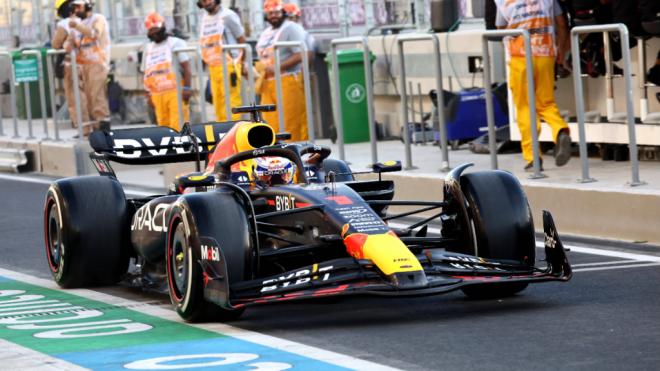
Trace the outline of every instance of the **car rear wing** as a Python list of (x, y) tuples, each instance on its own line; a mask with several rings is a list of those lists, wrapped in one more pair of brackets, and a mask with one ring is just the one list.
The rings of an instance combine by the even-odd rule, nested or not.
[(91, 156), (93, 160), (103, 159), (119, 163), (137, 165), (158, 164), (194, 161), (198, 159), (194, 144), (195, 138), (199, 149), (199, 156), (203, 159), (210, 153), (221, 139), (238, 121), (229, 121), (227, 122), (214, 122), (185, 126), (181, 132), (162, 126), (137, 128), (116, 130), (108, 132), (102, 131), (94, 131), (89, 138), (90, 144), (95, 152)]

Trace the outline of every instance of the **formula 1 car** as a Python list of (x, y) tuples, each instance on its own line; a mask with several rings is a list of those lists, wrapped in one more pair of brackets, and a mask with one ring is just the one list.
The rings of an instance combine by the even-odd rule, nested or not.
[[(161, 272), (176, 312), (187, 321), (229, 320), (240, 316), (247, 306), (299, 299), (354, 294), (393, 296), (417, 296), (438, 294), (460, 289), (470, 297), (489, 298), (511, 296), (525, 289), (529, 283), (570, 280), (572, 272), (549, 211), (543, 212), (546, 264), (536, 268), (535, 236), (531, 211), (517, 178), (504, 171), (481, 171), (462, 174), (469, 164), (454, 168), (445, 178), (443, 202), (394, 200), (394, 181), (381, 179), (383, 173), (402, 169), (399, 162), (378, 163), (372, 167), (379, 179), (358, 181), (345, 162), (328, 158), (330, 148), (306, 143), (282, 144), (285, 134), (276, 134), (258, 115), (273, 106), (236, 107), (233, 112), (250, 112), (253, 120), (247, 121), (187, 125), (179, 132), (161, 126), (92, 133), (89, 140), (94, 151), (90, 156), (100, 175), (68, 178), (55, 181), (48, 190), (44, 210), (46, 255), (55, 281), (64, 288), (117, 284), (127, 273), (129, 262), (147, 272)], [(109, 162), (144, 164), (195, 161), (199, 171), (202, 158), (207, 163), (206, 170), (177, 177), (168, 194), (128, 199)], [(430, 222), (441, 223), (441, 234), (431, 236), (427, 228)], [(409, 224), (392, 223), (415, 214), (424, 215)], [(262, 158), (279, 159), (260, 169)], [(408, 208), (395, 214), (389, 207)], [(264, 182), (264, 177), (278, 178), (278, 182)]]

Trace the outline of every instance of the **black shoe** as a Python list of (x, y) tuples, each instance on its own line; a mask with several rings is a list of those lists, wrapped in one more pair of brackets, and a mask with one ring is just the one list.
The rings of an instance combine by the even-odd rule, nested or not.
[[(533, 160), (531, 161), (525, 165), (524, 169), (526, 172), (530, 172), (533, 171)], [(543, 166), (543, 159), (541, 158), (539, 159), (540, 165), (540, 171), (544, 171)]]
[(565, 130), (561, 130), (557, 138), (557, 142), (555, 146), (554, 152), (555, 158), (555, 164), (560, 167), (565, 165), (570, 159), (571, 155), (571, 138)]

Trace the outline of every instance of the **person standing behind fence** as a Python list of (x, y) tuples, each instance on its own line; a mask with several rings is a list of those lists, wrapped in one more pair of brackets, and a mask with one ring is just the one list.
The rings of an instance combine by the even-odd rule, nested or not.
[(109, 70), (110, 42), (108, 24), (106, 18), (98, 13), (93, 13), (93, 3), (89, 0), (73, 0), (72, 2), (77, 19), (71, 19), (68, 26), (78, 32), (75, 41), (75, 46), (77, 50), (77, 62), (82, 71), (83, 81), (83, 91), (87, 101), (87, 107), (92, 123), (91, 127), (86, 125), (82, 133), (86, 136), (92, 131), (100, 128), (109, 129), (109, 107), (106, 84)]
[[(256, 67), (263, 80), (262, 84), (257, 84), (257, 94), (261, 94), (261, 104), (277, 104), (277, 110), (284, 109), (284, 131), (291, 133), (291, 141), (306, 141), (308, 137), (305, 96), (301, 66), (302, 54), (297, 47), (287, 47), (280, 50), (281, 59), (280, 68), (282, 75), (282, 88), (283, 102), (277, 102), (276, 92), (275, 73), (275, 51), (274, 46), (275, 42), (294, 41), (305, 42), (305, 32), (301, 26), (286, 19), (281, 0), (266, 0), (264, 4), (264, 10), (267, 20), (270, 25), (260, 36), (256, 46), (260, 60)], [(279, 131), (279, 125), (278, 112), (263, 112), (263, 118), (274, 130)]]
[(309, 31), (305, 30), (301, 19), (302, 11), (296, 4), (292, 3), (286, 3), (282, 6), (288, 20), (301, 25), (305, 33), (305, 42), (308, 49), (308, 56), (310, 64), (312, 64), (314, 60), (316, 47), (316, 42), (314, 37)]
[[(160, 14), (153, 12), (146, 17), (144, 23), (150, 43), (146, 46), (143, 58), (144, 86), (155, 112), (157, 125), (166, 126), (178, 131), (180, 129), (178, 112), (179, 104), (177, 97), (176, 77), (174, 68), (179, 68), (173, 65), (173, 50), (186, 47), (186, 43), (181, 39), (167, 35), (165, 20)], [(191, 96), (191, 89), (190, 84), (192, 76), (189, 61), (189, 56), (185, 53), (179, 53), (177, 57), (182, 72), (182, 100), (183, 122), (189, 122), (189, 100)]]
[[(569, 47), (569, 39), (567, 22), (556, 0), (495, 0), (497, 7), (496, 26), (500, 28), (515, 29), (527, 29), (530, 33), (533, 57), (536, 110), (538, 119), (542, 119), (552, 127), (553, 138), (556, 144), (554, 152), (556, 166), (564, 166), (571, 158), (571, 142), (568, 125), (561, 117), (554, 98), (554, 71), (555, 61), (564, 66), (566, 53)], [(509, 41), (508, 48), (511, 57), (509, 64), (510, 74), (509, 82), (514, 101), (521, 138), (523, 157), (526, 162), (525, 170), (531, 170), (533, 166), (533, 157), (531, 127), (528, 102), (524, 44), (522, 35)], [(539, 134), (541, 128), (540, 121), (536, 122)], [(555, 39), (555, 27), (557, 34)]]
[[(63, 86), (68, 110), (73, 127), (77, 128), (80, 123), (89, 122), (89, 117), (86, 101), (82, 87), (82, 71), (78, 67), (78, 78), (81, 104), (80, 105), (82, 117), (80, 121), (76, 116), (75, 101), (70, 55), (68, 53), (63, 56), (62, 68), (63, 66), (63, 75), (57, 77), (63, 78)], [(60, 19), (57, 23), (51, 44), (54, 49), (70, 49), (75, 38), (73, 34), (76, 30), (71, 30), (69, 26), (69, 18), (72, 14), (72, 0), (56, 0), (55, 5), (56, 12)]]
[[(240, 114), (234, 114), (228, 119), (225, 100), (227, 95), (224, 86), (222, 64), (223, 53), (222, 44), (246, 44), (243, 27), (237, 14), (233, 10), (222, 8), (219, 0), (198, 0), (197, 5), (207, 11), (203, 15), (200, 27), (200, 42), (202, 53), (202, 58), (209, 67), (210, 82), (213, 102), (217, 121), (236, 120), (240, 118)], [(242, 104), (241, 94), (242, 52), (233, 49), (227, 56), (227, 71), (230, 80), (229, 84), (230, 88), (229, 97), (231, 107), (236, 107)]]

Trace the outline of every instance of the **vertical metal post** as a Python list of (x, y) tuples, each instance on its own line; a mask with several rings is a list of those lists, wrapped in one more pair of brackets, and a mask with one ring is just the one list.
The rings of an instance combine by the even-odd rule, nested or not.
[[(572, 64), (573, 70), (573, 79), (575, 95), (579, 142), (579, 151), (581, 162), (582, 176), (577, 182), (585, 183), (597, 181), (589, 176), (588, 158), (586, 142), (585, 119), (585, 113), (583, 91), (583, 84), (581, 74), (581, 66), (579, 58), (573, 58)], [(579, 27), (575, 27), (571, 32), (571, 55), (579, 55)]]
[[(228, 76), (228, 71), (227, 58), (224, 58), (224, 53), (221, 59), (222, 66), (223, 84), (224, 91), (223, 93), (225, 105), (226, 115), (226, 120), (231, 120), (232, 118), (230, 96), (230, 84)], [(220, 95), (216, 93), (216, 97)], [(216, 121), (220, 119), (216, 117)], [(218, 103), (214, 102), (214, 105)]]
[(619, 34), (620, 34), (622, 54), (624, 63), (624, 67), (626, 94), (626, 108), (629, 139), (629, 154), (632, 167), (632, 180), (630, 185), (633, 186), (646, 184), (640, 180), (639, 175), (638, 152), (636, 137), (634, 110), (632, 95), (632, 82), (631, 59), (630, 55), (628, 30), (626, 26), (622, 24), (618, 24)]
[(419, 109), (419, 115), (420, 119), (421, 131), (422, 138), (421, 145), (425, 146), (426, 144), (426, 134), (424, 118), (423, 103), (423, 101), (421, 83), (418, 83), (417, 86)]
[(498, 169), (497, 152), (496, 146), (495, 129), (494, 110), (492, 98), (493, 94), (492, 93), (490, 59), (490, 53), (488, 43), (488, 36), (485, 32), (482, 38), (483, 73), (483, 82), (485, 93), (486, 106), (487, 122), (489, 142), (489, 146), (491, 169), (495, 170)]
[(367, 95), (367, 108), (369, 131), (370, 136), (371, 154), (372, 164), (378, 163), (377, 146), (377, 136), (374, 107), (373, 86), (373, 74), (371, 62), (371, 53), (368, 44), (368, 38), (365, 36), (361, 38), (361, 43), (363, 51), (363, 63), (365, 71), (365, 87)]
[[(619, 32), (621, 43), (621, 49), (624, 65), (625, 90), (626, 98), (626, 119), (628, 127), (630, 159), (631, 163), (632, 180), (628, 185), (635, 186), (646, 184), (639, 179), (638, 153), (634, 117), (634, 110), (632, 98), (632, 79), (630, 54), (628, 36), (628, 28), (623, 24), (605, 24), (607, 25), (584, 26), (574, 27), (571, 31), (571, 45), (573, 54), (579, 52), (579, 34), (597, 32)], [(574, 60), (573, 65), (574, 72), (573, 72), (576, 100), (576, 107), (578, 111), (578, 126), (580, 129), (580, 154), (582, 159), (583, 171), (583, 178), (579, 181), (592, 181), (588, 176), (588, 167), (586, 147), (586, 140), (584, 137), (584, 114), (583, 91), (582, 83), (580, 79), (581, 71), (579, 62)]]
[(290, 47), (299, 48), (302, 55), (302, 73), (304, 89), (306, 109), (306, 114), (309, 140), (315, 142), (314, 126), (312, 108), (310, 73), (308, 50), (304, 41), (292, 41), (290, 42), (277, 42), (274, 44), (275, 58), (275, 71), (276, 89), (278, 104), (278, 115), (280, 123), (280, 130), (283, 131), (284, 111), (281, 76), (281, 72), (278, 74), (281, 68), (281, 64), (279, 52), (281, 48)]
[(205, 92), (204, 77), (203, 62), (201, 56), (201, 47), (199, 46), (195, 48), (196, 58), (196, 67), (198, 80), (199, 100), (200, 117), (203, 123), (208, 122), (207, 117), (206, 111)]
[(42, 56), (40, 51), (36, 50), (27, 50), (22, 52), (23, 55), (35, 55), (37, 59), (38, 67), (37, 69), (38, 73), (39, 82), (38, 83), (39, 86), (40, 104), (42, 115), (42, 119), (45, 138), (49, 140), (49, 135), (47, 123), (47, 113), (45, 93), (45, 77), (43, 71), (42, 60)]
[(284, 106), (283, 102), (282, 81), (281, 64), (279, 52), (275, 51), (275, 76), (276, 92), (277, 108), (279, 128), (279, 132), (284, 132)]
[(648, 113), (648, 94), (646, 86), (646, 53), (645, 42), (643, 38), (637, 38), (638, 52), (638, 78), (640, 94), (640, 118), (642, 122), (646, 121)]
[(345, 160), (344, 140), (342, 110), (339, 92), (340, 92), (340, 84), (338, 64), (337, 57), (336, 40), (331, 41), (332, 72), (334, 85), (333, 83), (331, 94), (332, 100), (332, 106), (334, 111), (335, 125), (336, 126), (337, 142), (339, 153), (339, 157), (341, 160)]
[(180, 71), (181, 65), (178, 58), (178, 54), (184, 51), (183, 48), (173, 50), (173, 60), (176, 60), (174, 69), (176, 84), (177, 110), (179, 126), (179, 132), (183, 127), (184, 123), (183, 104), (181, 81), (182, 77)]
[[(222, 46), (223, 56), (224, 57), (224, 53), (228, 53), (232, 50), (241, 50), (245, 57), (245, 63), (247, 67), (248, 83), (248, 100), (242, 102), (243, 105), (247, 105), (255, 102), (254, 74), (252, 68), (252, 47), (248, 44), (226, 44)], [(222, 58), (224, 62), (226, 66), (226, 58)], [(240, 85), (243, 86), (243, 83)], [(226, 98), (226, 102), (228, 101)]]
[(350, 15), (347, 8), (348, 6), (348, 0), (338, 0), (338, 16), (339, 20), (340, 32), (342, 38), (348, 37), (349, 33), (349, 29), (351, 24)]
[(65, 53), (64, 49), (57, 50), (51, 49), (47, 51), (47, 78), (49, 82), (49, 92), (51, 103), (51, 107), (54, 130), (54, 141), (60, 141), (59, 129), (58, 125), (57, 114), (57, 110), (55, 90), (55, 82), (56, 80), (54, 74), (53, 62), (52, 60), (53, 56)]
[(365, 16), (366, 20), (366, 25), (367, 31), (371, 30), (374, 27), (376, 23), (374, 13), (374, 1), (372, 0), (365, 0), (364, 3)]
[(76, 58), (76, 50), (74, 49), (70, 52), (71, 64), (72, 81), (73, 85), (76, 116), (78, 132), (78, 141), (81, 142), (83, 141), (83, 125), (88, 124), (82, 121), (82, 116), (80, 102), (80, 92), (79, 85), (78, 68)]
[(28, 134), (27, 139), (33, 139), (34, 137), (33, 133), (32, 120), (31, 106), (30, 93), (29, 82), (23, 82), (24, 94), (24, 99), (26, 112), (28, 123)]
[(406, 85), (406, 79), (405, 58), (403, 48), (403, 40), (399, 39), (398, 42), (399, 70), (399, 85), (401, 105), (401, 122), (403, 130), (403, 134), (405, 161), (405, 165), (404, 169), (408, 170), (415, 169), (412, 163), (412, 157), (410, 131), (408, 123), (408, 103)]
[[(414, 93), (412, 81), (408, 81), (408, 88), (407, 92), (410, 92), (411, 97), (410, 98), (410, 112), (411, 114), (410, 121), (412, 124), (411, 142), (415, 144), (415, 145), (419, 144), (417, 140), (412, 140), (415, 135), (416, 129), (416, 114), (414, 108)], [(410, 126), (409, 129), (410, 131)]]
[(533, 162), (534, 173), (529, 177), (532, 179), (537, 179), (547, 177), (541, 173), (540, 155), (538, 138), (535, 88), (533, 64), (533, 57), (529, 32), (526, 30), (519, 30), (523, 32), (525, 50), (526, 72), (528, 91), (528, 103), (530, 111), (530, 124), (532, 136)]
[[(440, 144), (442, 156), (440, 171), (446, 172), (450, 169), (448, 157), (447, 137), (445, 124), (444, 109), (443, 87), (440, 49), (439, 40), (436, 34), (419, 34), (400, 34), (397, 38), (400, 68), (400, 78), (405, 81), (405, 57), (403, 45), (405, 42), (429, 40), (433, 43), (435, 66), (435, 76), (437, 96), (438, 112), (438, 117), (440, 133)], [(402, 108), (407, 106), (407, 93), (405, 90), (405, 83), (401, 91)], [(408, 156), (411, 156), (409, 141), (406, 147), (406, 159), (407, 165), (412, 166), (412, 159), (408, 164)], [(404, 128), (404, 134), (407, 138), (409, 135), (407, 128), (407, 117), (401, 117), (406, 120), (403, 122)]]
[[(18, 129), (17, 110), (16, 93), (15, 89), (16, 87), (14, 69), (13, 65), (12, 56), (9, 52), (0, 51), (0, 57), (6, 57), (8, 60), (10, 68), (9, 74), (10, 90), (10, 99), (13, 122), (14, 134), (14, 138), (18, 138)], [(0, 127), (2, 120), (0, 115)]]

